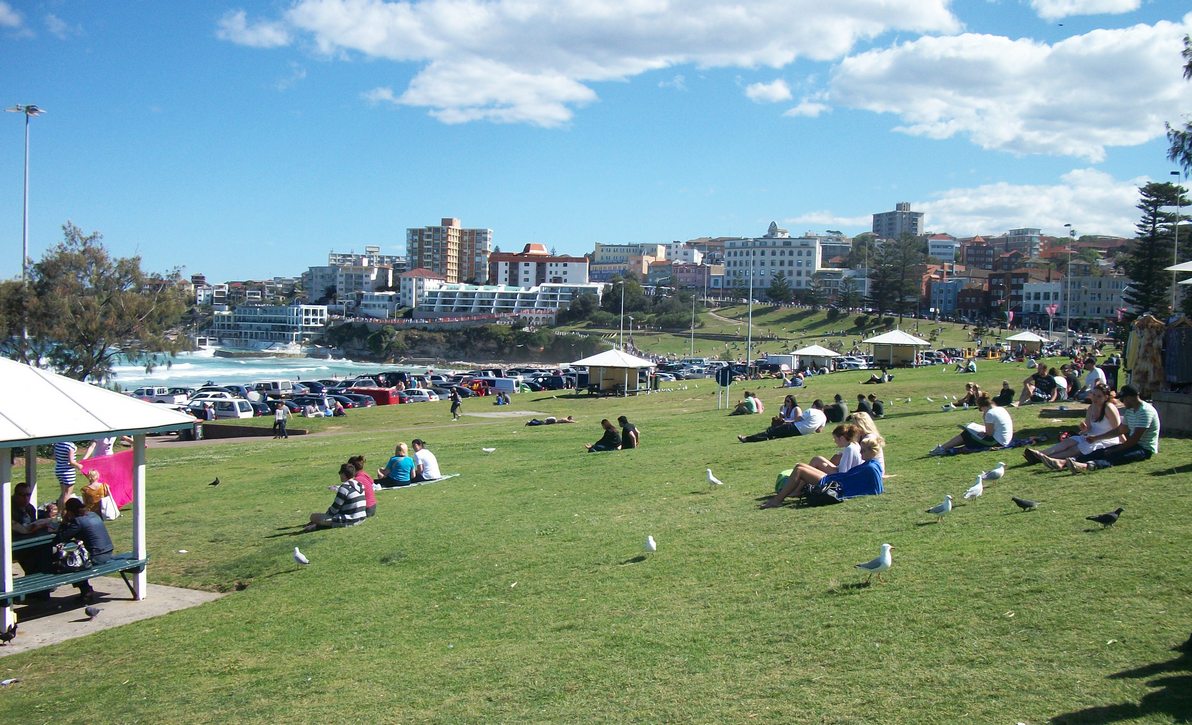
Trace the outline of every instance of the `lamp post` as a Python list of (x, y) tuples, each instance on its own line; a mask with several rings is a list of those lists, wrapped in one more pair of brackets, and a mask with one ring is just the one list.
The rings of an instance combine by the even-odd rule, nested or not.
[(1070, 332), (1070, 304), (1071, 282), (1071, 271), (1072, 247), (1076, 238), (1076, 229), (1070, 224), (1065, 224), (1064, 227), (1068, 228), (1070, 240), (1068, 246), (1068, 262), (1065, 277), (1065, 285), (1066, 289), (1065, 298), (1065, 347), (1070, 346), (1069, 336)]
[(749, 291), (747, 303), (748, 307), (747, 322), (747, 336), (746, 367), (745, 371), (746, 379), (749, 379), (749, 372), (751, 365), (752, 343), (752, 312), (753, 298), (754, 264), (755, 266), (754, 252), (756, 241), (751, 239), (750, 243), (749, 260)]
[(22, 238), (22, 251), (21, 274), (22, 283), (27, 283), (28, 251), (28, 202), (29, 180), (29, 118), (45, 113), (44, 109), (32, 104), (18, 104), (4, 110), (8, 112), (25, 114), (24, 157), (23, 231)]
[(690, 340), (690, 356), (694, 358), (694, 329), (695, 321), (696, 301), (696, 297), (693, 292), (692, 297), (692, 310)]
[[(1179, 235), (1179, 231), (1181, 212), (1182, 188), (1179, 183), (1180, 177), (1180, 171), (1171, 171), (1170, 175), (1176, 177), (1176, 187), (1177, 211), (1174, 229), (1173, 258), (1173, 265), (1179, 265), (1178, 255)], [(1176, 313), (1178, 289), (1177, 277), (1178, 273), (1173, 271), (1171, 312), (1174, 317)]]

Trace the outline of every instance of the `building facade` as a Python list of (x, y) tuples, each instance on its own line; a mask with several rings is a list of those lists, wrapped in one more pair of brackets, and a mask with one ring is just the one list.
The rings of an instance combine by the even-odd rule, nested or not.
[(792, 289), (806, 289), (812, 285), (812, 278), (820, 268), (821, 252), (818, 239), (814, 237), (791, 238), (787, 230), (779, 228), (773, 221), (766, 234), (756, 238), (729, 239), (725, 244), (724, 260), (726, 283), (729, 287), (748, 286), (750, 278), (756, 295), (768, 288), (775, 276), (784, 276)]
[(328, 318), (327, 306), (315, 305), (291, 305), (285, 306), (255, 305), (243, 305), (230, 310), (218, 310), (213, 313), (212, 335), (219, 338), (221, 343), (236, 346), (252, 346), (256, 344), (293, 344), (307, 342), (322, 334)]
[(458, 282), (470, 280), (486, 281), (488, 258), (492, 251), (493, 233), (491, 229), (473, 229), (463, 228), (458, 218), (443, 218), (440, 225), (407, 229), (407, 264), (410, 269), (425, 268), (442, 274), (448, 282)]
[(898, 202), (894, 211), (872, 214), (872, 232), (880, 239), (898, 239), (904, 235), (919, 236), (923, 235), (923, 213), (911, 211), (909, 202)]
[(429, 290), (437, 289), (447, 283), (444, 275), (425, 269), (414, 269), (401, 274), (398, 278), (398, 290), (399, 296), (397, 301), (400, 306), (414, 308), (419, 306)]
[(446, 283), (436, 288), (427, 290), (425, 296), (415, 308), (415, 315), (420, 318), (433, 318), (460, 315), (489, 314), (510, 314), (523, 317), (538, 324), (547, 324), (553, 322), (558, 312), (568, 307), (574, 297), (584, 293), (591, 293), (599, 299), (605, 286), (597, 283), (579, 284), (556, 284), (548, 283), (529, 288), (498, 285), (474, 285), (458, 283)]
[(492, 253), (488, 259), (488, 283), (499, 285), (531, 287), (545, 283), (566, 284), (585, 284), (589, 282), (587, 258), (563, 255), (551, 255), (543, 244), (531, 243), (525, 245), (521, 253)]

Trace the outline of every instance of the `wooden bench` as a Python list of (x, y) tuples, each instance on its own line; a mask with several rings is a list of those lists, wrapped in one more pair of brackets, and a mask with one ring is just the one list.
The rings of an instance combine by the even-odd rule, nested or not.
[(0, 606), (11, 606), (13, 601), (35, 593), (50, 591), (58, 587), (73, 584), (107, 574), (119, 573), (132, 594), (136, 596), (133, 584), (128, 577), (129, 572), (139, 573), (147, 564), (148, 559), (136, 559), (133, 553), (122, 553), (114, 556), (108, 561), (80, 571), (60, 573), (33, 573), (14, 579), (12, 590), (0, 592)]
[(54, 532), (45, 534), (40, 534), (32, 536), (19, 538), (13, 538), (11, 549), (14, 551), (46, 545), (50, 545), (54, 542), (55, 536)]

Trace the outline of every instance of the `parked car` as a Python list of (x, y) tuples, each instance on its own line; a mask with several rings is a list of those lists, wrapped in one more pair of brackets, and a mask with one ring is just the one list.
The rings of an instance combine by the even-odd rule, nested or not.
[(398, 395), (401, 403), (432, 402), (439, 400), (439, 396), (432, 390), (419, 388), (412, 388), (403, 391), (399, 391)]
[(135, 398), (148, 402), (152, 402), (174, 404), (182, 404), (186, 402), (186, 396), (179, 393), (173, 393), (170, 388), (162, 386), (144, 386), (133, 391), (129, 394)]
[(303, 381), (300, 383), (296, 383), (295, 386), (300, 385), (310, 394), (321, 395), (327, 392), (325, 385), (317, 381)]
[(192, 400), (198, 397), (205, 397), (225, 399), (230, 399), (240, 397), (229, 388), (221, 386), (203, 386), (196, 390), (191, 397)]
[(248, 401), (254, 412), (254, 416), (258, 417), (265, 416), (273, 415), (273, 409), (266, 403), (259, 401)]
[[(347, 409), (351, 409), (364, 406), (358, 406), (358, 400), (354, 400), (343, 394), (328, 394), (327, 398), (333, 401), (337, 401)], [(369, 401), (369, 403), (375, 405), (375, 401), (367, 396), (361, 396)]]
[(220, 400), (233, 400), (238, 398), (233, 393), (226, 391), (218, 391), (210, 390), (206, 392), (200, 390), (187, 401), (188, 405), (195, 402), (202, 402)]
[(216, 419), (234, 419), (255, 417), (252, 405), (248, 400), (232, 398), (228, 399), (215, 399), (205, 400), (199, 399), (193, 400), (186, 406), (202, 418), (202, 411), (206, 403), (210, 402), (214, 409)]
[(374, 398), (368, 395), (348, 392), (336, 393), (332, 395), (352, 400), (355, 408), (376, 407), (376, 402)]

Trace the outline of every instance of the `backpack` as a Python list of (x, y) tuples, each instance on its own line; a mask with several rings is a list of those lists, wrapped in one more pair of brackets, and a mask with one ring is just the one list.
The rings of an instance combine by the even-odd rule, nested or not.
[(80, 540), (71, 542), (57, 543), (51, 548), (51, 568), (56, 573), (64, 573), (80, 571), (86, 569), (91, 568), (92, 564), (90, 555), (85, 545)]
[(837, 481), (821, 480), (821, 482), (812, 487), (807, 490), (803, 497), (803, 502), (805, 506), (821, 506), (841, 503), (843, 500), (840, 495), (840, 485)]

